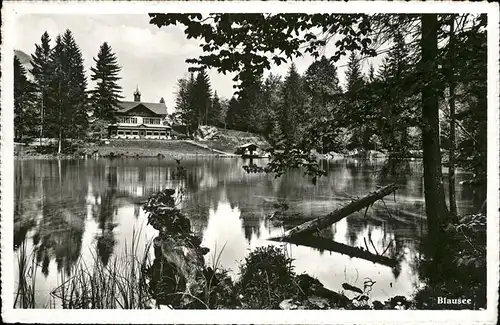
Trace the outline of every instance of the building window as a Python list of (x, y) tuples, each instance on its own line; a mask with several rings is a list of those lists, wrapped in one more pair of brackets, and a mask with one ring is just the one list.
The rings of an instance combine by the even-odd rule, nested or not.
[(120, 135), (123, 135), (123, 131), (118, 131), (119, 136)]
[(152, 136), (152, 132), (146, 132), (146, 135), (150, 136), (151, 134)]
[(126, 131), (125, 133), (126, 135), (130, 135), (132, 133), (130, 131)]
[(119, 120), (120, 123), (133, 124), (137, 124), (137, 118), (135, 117), (120, 117)]
[(157, 132), (152, 133), (156, 136), (158, 136), (160, 134)]
[(134, 135), (138, 135), (138, 131), (133, 131), (132, 134)]
[(159, 125), (160, 123), (160, 119), (158, 118), (143, 118), (144, 125), (145, 124), (155, 124)]
[(160, 135), (162, 136), (166, 136), (166, 133), (165, 132), (161, 132)]

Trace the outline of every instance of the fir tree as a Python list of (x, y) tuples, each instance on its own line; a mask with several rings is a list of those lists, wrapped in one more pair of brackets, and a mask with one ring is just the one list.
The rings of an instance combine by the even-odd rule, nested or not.
[(198, 125), (197, 112), (194, 99), (195, 99), (193, 90), (195, 83), (194, 74), (193, 76), (192, 72), (189, 79), (182, 78), (178, 80), (177, 85), (178, 88), (176, 93), (175, 106), (175, 113), (182, 124), (186, 125), (188, 133), (194, 132)]
[(348, 61), (346, 74), (347, 92), (353, 98), (357, 97), (357, 92), (361, 89), (364, 84), (363, 79), (361, 68), (360, 61), (358, 57), (355, 52), (351, 52), (350, 56)]
[[(93, 109), (93, 115), (96, 119), (110, 123), (114, 123), (116, 121), (115, 112), (119, 107), (119, 100), (122, 98), (121, 93), (122, 88), (118, 85), (118, 81), (121, 79), (118, 75), (122, 68), (118, 64), (116, 54), (112, 52), (112, 48), (105, 41), (100, 47), (97, 58), (93, 58), (96, 67), (91, 67), (91, 80), (96, 82), (96, 86), (90, 93), (90, 99)], [(100, 135), (103, 136), (103, 130), (100, 130)]]
[(382, 65), (380, 73), (383, 89), (379, 95), (379, 103), (380, 115), (384, 117), (381, 124), (382, 140), (385, 147), (395, 154), (404, 154), (409, 148), (407, 127), (412, 125), (409, 120), (405, 120), (406, 112), (412, 107), (411, 98), (412, 94), (408, 92), (408, 79), (411, 74), (410, 67), (410, 55), (401, 32), (397, 31), (394, 36), (394, 43)]
[(197, 121), (198, 126), (204, 124), (206, 125), (208, 121), (208, 117), (211, 104), (212, 95), (210, 81), (206, 71), (203, 70), (198, 73), (192, 90), (192, 95), (191, 99), (193, 104), (194, 104), (195, 114)]
[(62, 38), (62, 41), (64, 45), (64, 54), (65, 58), (64, 62), (69, 84), (69, 90), (67, 94), (68, 98), (67, 97), (70, 112), (70, 122), (72, 126), (72, 130), (68, 135), (73, 138), (85, 138), (88, 130), (88, 115), (90, 108), (87, 93), (87, 79), (85, 74), (83, 57), (80, 49), (76, 42), (72, 33), (70, 30), (66, 30)]
[(214, 94), (213, 98), (211, 102), (211, 108), (209, 112), (208, 123), (209, 125), (216, 126), (222, 126), (222, 117), (221, 119), (222, 113), (222, 108), (220, 100), (218, 96), (217, 91), (215, 91)]
[(58, 153), (61, 153), (63, 139), (68, 138), (82, 138), (86, 133), (88, 129), (88, 101), (86, 91), (87, 82), (84, 70), (82, 54), (72, 35), (71, 31), (67, 30), (63, 36), (57, 36), (55, 45), (51, 53), (51, 59), (50, 63), (51, 75), (47, 109), (46, 114), (47, 128), (51, 136), (58, 138)]
[(242, 118), (240, 112), (239, 102), (237, 98), (233, 96), (230, 100), (229, 102), (228, 109), (226, 116), (226, 125), (228, 129), (237, 129), (240, 124), (241, 126), (242, 122)]
[(51, 57), (50, 38), (48, 33), (44, 32), (41, 37), (41, 45), (35, 44), (35, 52), (31, 56), (32, 69), (30, 71), (34, 79), (36, 89), (38, 93), (36, 105), (39, 110), (39, 118), (38, 125), (40, 129), (40, 133), (39, 134), (40, 138), (44, 137), (44, 130), (46, 126), (45, 116), (48, 102), (48, 95), (51, 79)]
[(279, 113), (277, 114), (280, 126), (280, 131), (286, 141), (292, 143), (298, 140), (300, 136), (301, 127), (301, 123), (306, 119), (305, 115), (305, 96), (303, 89), (301, 77), (297, 71), (295, 64), (292, 64), (289, 69), (287, 77), (285, 79), (282, 89), (282, 104)]
[(239, 114), (241, 118), (236, 126), (236, 129), (249, 132), (261, 133), (262, 123), (262, 90), (261, 75), (254, 77), (252, 81), (247, 83), (241, 90), (239, 93)]
[(281, 77), (277, 75), (270, 74), (265, 80), (262, 87), (262, 109), (264, 114), (263, 119), (262, 134), (271, 140), (277, 135), (276, 132), (279, 132), (279, 128), (277, 128), (277, 115), (279, 111), (281, 104), (281, 93), (280, 91), (282, 87)]
[(62, 141), (66, 134), (67, 126), (71, 124), (69, 119), (71, 113), (68, 101), (69, 83), (69, 78), (65, 69), (65, 60), (64, 45), (61, 37), (59, 34), (55, 40), (55, 46), (51, 52), (50, 65), (51, 72), (50, 85), (45, 115), (45, 119), (47, 126), (47, 133), (49, 136), (57, 138), (59, 143), (58, 148), (58, 153), (60, 153), (62, 149)]
[(368, 74), (368, 81), (369, 83), (373, 83), (376, 80), (375, 69), (373, 65), (374, 64), (370, 64), (370, 66)]
[(36, 101), (35, 90), (35, 86), (27, 77), (27, 72), (24, 66), (22, 65), (17, 56), (14, 56), (14, 136), (17, 141), (23, 141), (25, 136), (33, 136), (35, 131), (36, 119), (35, 105)]
[(352, 129), (352, 136), (348, 147), (349, 149), (360, 148), (367, 149), (369, 140), (371, 133), (364, 117), (363, 93), (364, 81), (359, 58), (353, 50), (349, 57), (346, 74), (346, 103), (348, 124), (350, 124)]

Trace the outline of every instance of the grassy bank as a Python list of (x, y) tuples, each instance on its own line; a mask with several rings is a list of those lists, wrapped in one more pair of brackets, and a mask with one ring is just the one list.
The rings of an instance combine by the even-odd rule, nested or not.
[(183, 140), (112, 140), (105, 143), (87, 143), (85, 142), (66, 144), (63, 148), (62, 154), (58, 154), (56, 145), (37, 146), (21, 145), (16, 145), (14, 152), (16, 159), (50, 159), (57, 158), (69, 159), (91, 157), (133, 157), (138, 158), (167, 157), (206, 156), (222, 157), (226, 155)]
[(157, 157), (159, 154), (167, 157), (192, 156), (214, 156), (221, 155), (208, 149), (196, 145), (184, 140), (113, 140), (108, 143), (86, 148), (85, 153), (90, 154), (98, 153), (100, 156), (104, 156), (147, 157)]

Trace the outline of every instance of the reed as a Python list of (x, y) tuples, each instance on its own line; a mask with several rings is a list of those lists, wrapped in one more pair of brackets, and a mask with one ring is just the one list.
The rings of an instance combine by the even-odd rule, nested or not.
[(18, 281), (16, 290), (16, 294), (14, 302), (14, 308), (22, 308), (26, 309), (31, 308), (36, 308), (35, 289), (37, 271), (39, 266), (36, 262), (34, 251), (31, 251), (28, 255), (26, 241), (25, 239), (19, 248), (19, 252), (17, 255), (17, 277)]
[[(50, 291), (50, 297), (41, 297), (40, 293), (36, 295), (35, 283), (37, 271), (40, 265), (35, 262), (36, 248), (28, 255), (25, 241), (21, 246), (17, 255), (18, 273), (18, 280), (14, 305), (15, 308), (39, 308), (90, 309), (148, 309), (154, 307), (154, 301), (148, 291), (148, 286), (144, 274), (145, 270), (151, 263), (149, 255), (152, 243), (151, 239), (143, 248), (140, 248), (139, 239), (142, 233), (142, 229), (138, 232), (134, 230), (130, 242), (126, 242), (124, 250), (121, 254), (112, 257), (107, 264), (103, 263), (96, 250), (91, 251), (90, 261), (85, 261), (81, 256), (72, 268), (69, 277), (64, 271), (60, 273), (57, 286)], [(43, 303), (35, 299), (46, 299), (49, 303)]]
[(61, 278), (61, 284), (50, 292), (52, 296), (58, 298), (65, 309), (149, 309), (154, 305), (153, 300), (149, 293), (144, 273), (150, 262), (149, 254), (152, 242), (148, 242), (140, 253), (138, 244), (142, 230), (137, 233), (134, 229), (130, 244), (126, 242), (124, 251), (120, 256), (115, 256), (105, 265), (94, 251), (92, 254), (91, 267), (82, 259), (76, 265), (71, 277), (66, 279), (64, 274)]

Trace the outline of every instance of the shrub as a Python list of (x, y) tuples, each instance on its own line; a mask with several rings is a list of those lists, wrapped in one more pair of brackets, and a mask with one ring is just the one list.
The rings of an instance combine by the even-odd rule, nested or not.
[(295, 273), (293, 270), (292, 259), (287, 257), (283, 249), (275, 246), (269, 246), (258, 248), (247, 256), (244, 262), (240, 267), (241, 277), (235, 288), (240, 296), (243, 308), (278, 309), (280, 302), (287, 298), (293, 298), (298, 296), (300, 290), (295, 281)]

